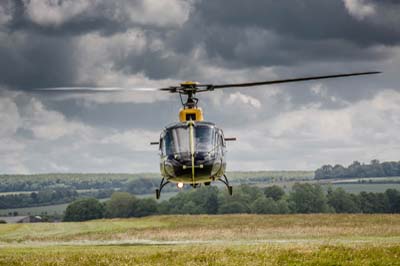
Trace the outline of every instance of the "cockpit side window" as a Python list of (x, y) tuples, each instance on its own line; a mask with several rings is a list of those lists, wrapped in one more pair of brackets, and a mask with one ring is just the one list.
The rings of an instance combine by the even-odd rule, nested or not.
[(172, 136), (170, 131), (167, 131), (162, 142), (163, 143), (163, 147), (162, 151), (163, 155), (169, 155), (174, 153), (173, 148), (174, 145)]

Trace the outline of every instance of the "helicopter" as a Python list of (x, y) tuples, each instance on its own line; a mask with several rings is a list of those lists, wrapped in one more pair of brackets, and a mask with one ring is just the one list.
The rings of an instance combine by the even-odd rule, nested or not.
[(382, 73), (377, 71), (372, 71), (368, 72), (364, 72), (319, 76), (315, 76), (275, 80), (243, 83), (223, 84), (202, 84), (192, 81), (187, 81), (182, 83), (177, 86), (172, 86), (164, 88), (100, 88), (78, 87), (50, 88), (38, 89), (48, 91), (73, 91), (90, 92), (94, 91), (109, 92), (122, 90), (135, 91), (161, 91), (178, 94), (180, 98), (182, 106), (179, 112), (179, 121), (167, 126), (162, 130), (159, 140), (149, 143), (158, 146), (160, 157), (160, 172), (162, 177), (159, 186), (156, 190), (156, 199), (160, 198), (162, 189), (169, 183), (176, 183), (178, 188), (182, 189), (185, 184), (196, 188), (203, 184), (208, 187), (213, 181), (220, 181), (226, 186), (230, 195), (233, 193), (233, 189), (226, 174), (226, 143), (230, 141), (236, 141), (236, 137), (225, 137), (222, 129), (216, 126), (214, 123), (204, 120), (203, 110), (198, 105), (199, 99), (195, 97), (197, 93), (210, 92), (219, 89), (243, 87), (251, 87), (276, 84), (345, 77), (377, 74)]

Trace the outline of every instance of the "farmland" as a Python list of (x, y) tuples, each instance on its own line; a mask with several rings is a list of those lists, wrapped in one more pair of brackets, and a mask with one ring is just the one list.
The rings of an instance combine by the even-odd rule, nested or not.
[[(24, 194), (28, 196), (32, 193), (38, 191), (12, 191), (12, 187), (24, 188), (33, 188), (32, 185), (28, 186), (25, 184), (42, 184), (47, 190), (58, 189), (63, 186), (71, 189), (75, 189), (80, 197), (88, 197), (106, 189), (117, 191), (126, 189), (139, 198), (154, 198), (154, 190), (159, 181), (155, 174), (136, 174), (132, 175), (122, 174), (45, 174), (47, 175), (10, 176), (5, 175), (0, 177), (3, 188), (8, 192), (0, 192), (0, 196)], [(400, 190), (400, 177), (354, 178), (345, 179), (317, 180), (313, 179), (313, 171), (261, 171), (259, 172), (233, 172), (229, 173), (233, 185), (236, 189), (240, 184), (247, 184), (261, 188), (273, 185), (277, 185), (283, 188), (286, 192), (290, 192), (294, 183), (317, 183), (322, 185), (326, 189), (340, 187), (351, 193), (358, 193), (362, 191), (371, 192), (384, 192), (390, 188)], [(59, 203), (54, 203), (50, 202), (37, 206), (26, 206), (21, 208), (11, 207), (0, 209), (0, 216), (6, 216), (12, 213), (18, 213), (18, 215), (53, 215), (58, 217), (62, 216), (70, 201), (66, 201)], [(178, 193), (179, 190), (173, 185), (168, 185), (162, 196), (162, 200), (167, 200)], [(224, 190), (223, 186), (217, 182), (212, 186), (217, 186)], [(105, 194), (107, 198), (102, 198), (101, 201), (107, 200), (109, 196)], [(90, 189), (90, 186), (99, 187)], [(128, 189), (133, 187), (133, 192)]]
[(114, 265), (129, 264), (152, 265), (307, 265), (399, 265), (398, 259), (400, 255), (400, 215), (367, 215), (363, 214), (351, 215), (313, 214), (315, 215), (243, 215), (155, 216), (142, 218), (126, 219), (98, 220), (78, 223), (32, 224), (12, 224), (0, 225), (0, 265)]

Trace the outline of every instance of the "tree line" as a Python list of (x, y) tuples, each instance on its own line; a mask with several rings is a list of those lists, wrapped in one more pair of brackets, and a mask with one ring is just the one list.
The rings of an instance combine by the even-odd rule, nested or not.
[(280, 187), (275, 185), (265, 188), (261, 188), (244, 185), (235, 187), (235, 193), (231, 196), (224, 190), (220, 190), (215, 187), (206, 187), (180, 193), (168, 200), (158, 202), (151, 198), (140, 199), (127, 192), (115, 192), (108, 201), (102, 203), (93, 198), (80, 199), (72, 203), (67, 207), (64, 217), (64, 221), (80, 221), (103, 218), (118, 218), (139, 217), (162, 214), (221, 214), (244, 213), (267, 214), (310, 213), (400, 213), (400, 191), (393, 189), (388, 189), (384, 193), (362, 192), (358, 194), (349, 193), (341, 188), (329, 188), (326, 192), (319, 184), (298, 183), (293, 186), (291, 191), (287, 193)]
[(362, 164), (356, 160), (352, 164), (347, 167), (345, 167), (339, 164), (333, 165), (325, 165), (315, 171), (315, 179), (334, 179), (353, 178), (376, 177), (385, 177), (400, 176), (400, 162), (385, 162), (381, 163), (377, 160), (373, 160), (368, 164)]
[[(77, 190), (90, 189), (126, 189), (128, 193), (143, 194), (153, 193), (160, 183), (160, 178), (159, 173), (122, 174), (111, 173), (105, 174), (96, 173), (90, 174), (74, 173), (62, 174), (55, 173), (51, 174), (21, 175), (0, 175), (0, 192), (33, 191), (39, 191), (51, 188), (64, 187), (70, 187)], [(234, 183), (272, 183), (278, 181), (289, 181), (311, 179), (314, 177), (313, 171), (259, 171), (255, 172), (229, 172), (230, 179)]]
[(110, 197), (114, 190), (97, 190), (82, 192), (78, 193), (75, 189), (68, 187), (58, 187), (54, 188), (51, 188), (35, 192), (19, 194), (0, 195), (0, 209), (20, 208), (29, 207), (43, 206), (67, 203), (74, 201), (78, 198), (89, 197), (93, 197), (99, 199), (106, 198)]

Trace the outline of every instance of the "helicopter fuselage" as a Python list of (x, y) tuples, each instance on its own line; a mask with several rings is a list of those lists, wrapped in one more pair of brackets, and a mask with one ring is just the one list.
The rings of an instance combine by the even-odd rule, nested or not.
[(226, 166), (225, 156), (225, 141), (222, 130), (218, 128), (211, 122), (189, 120), (189, 121), (176, 123), (166, 127), (161, 134), (160, 139), (160, 168), (161, 174), (168, 182), (188, 184), (195, 186), (202, 183), (209, 183), (219, 178), (224, 175)]

